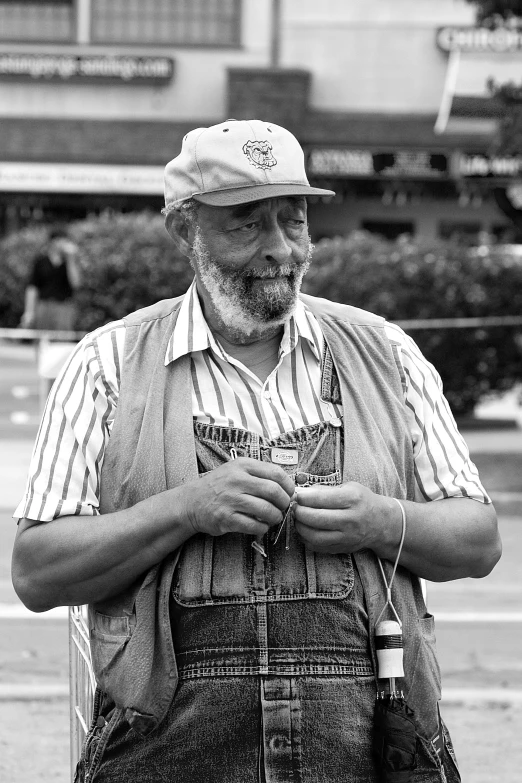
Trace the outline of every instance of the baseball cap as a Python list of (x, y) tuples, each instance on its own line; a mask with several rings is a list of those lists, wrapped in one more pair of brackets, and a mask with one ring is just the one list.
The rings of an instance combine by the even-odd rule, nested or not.
[(177, 207), (190, 198), (212, 206), (231, 206), (263, 199), (284, 196), (334, 196), (334, 191), (310, 186), (305, 171), (303, 150), (294, 135), (284, 128), (273, 123), (256, 120), (230, 120), (205, 128), (198, 128), (191, 131), (184, 137), (180, 154), (166, 165), (164, 179), (166, 208)]

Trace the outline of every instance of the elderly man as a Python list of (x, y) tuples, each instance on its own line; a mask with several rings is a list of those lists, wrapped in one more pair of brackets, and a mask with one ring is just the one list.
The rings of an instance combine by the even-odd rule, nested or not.
[(35, 449), (26, 495), (15, 514), (20, 520), (13, 561), (14, 584), (25, 605), (37, 612), (56, 606), (88, 603), (93, 663), (98, 685), (93, 722), (77, 772), (77, 781), (195, 781), (336, 783), (380, 779), (372, 744), (375, 695), (385, 687), (376, 666), (375, 624), (385, 609), (392, 565), (398, 561), (391, 596), (403, 631), (404, 677), (399, 683), (414, 714), (417, 749), (412, 781), (459, 781), (449, 736), (437, 710), (440, 691), (431, 616), (426, 612), (418, 577), (437, 581), (488, 575), (501, 554), (495, 514), (443, 397), (439, 377), (401, 329), (368, 312), (298, 294), (312, 252), (307, 226), (307, 196), (333, 194), (308, 185), (301, 148), (292, 134), (270, 122), (232, 120), (186, 134), (180, 155), (165, 167), (166, 228), (190, 260), (196, 277), (184, 297), (164, 301), (96, 330), (81, 342), (52, 390)]

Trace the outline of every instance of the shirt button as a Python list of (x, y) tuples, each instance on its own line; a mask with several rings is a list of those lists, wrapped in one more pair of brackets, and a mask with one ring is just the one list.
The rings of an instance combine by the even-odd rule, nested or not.
[(307, 475), (301, 472), (296, 475), (296, 483), (299, 485), (303, 485), (307, 483), (308, 479)]
[(265, 390), (264, 392), (263, 390), (263, 396), (266, 400), (270, 400), (271, 396), (271, 394), (269, 390)]

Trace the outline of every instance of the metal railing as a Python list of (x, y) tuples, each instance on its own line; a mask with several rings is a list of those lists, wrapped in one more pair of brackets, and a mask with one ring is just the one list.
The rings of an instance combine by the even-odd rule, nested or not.
[(522, 326), (522, 316), (492, 316), (490, 317), (470, 317), (454, 318), (426, 319), (394, 320), (393, 323), (395, 323), (406, 331), (410, 331), (426, 329), (479, 328), (488, 328), (505, 327)]
[(90, 648), (88, 619), (86, 606), (71, 606), (69, 610), (69, 672), (70, 694), (69, 704), (70, 708), (70, 746), (71, 780), (74, 776), (76, 766), (81, 754), (83, 744), (90, 727), (93, 711), (93, 703), (96, 686), (96, 682), (92, 664)]
[(0, 339), (6, 339), (15, 341), (34, 340), (38, 342), (43, 339), (51, 342), (56, 341), (73, 342), (77, 342), (87, 333), (83, 331), (59, 330), (48, 330), (24, 328), (0, 328)]

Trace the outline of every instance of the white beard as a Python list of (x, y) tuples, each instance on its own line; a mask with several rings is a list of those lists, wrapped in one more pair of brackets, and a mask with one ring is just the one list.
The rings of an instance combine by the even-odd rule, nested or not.
[[(302, 280), (309, 267), (313, 246), (309, 240), (308, 255), (302, 263), (281, 265), (273, 264), (260, 269), (250, 270), (232, 270), (215, 261), (211, 256), (205, 244), (199, 227), (196, 227), (191, 259), (191, 263), (210, 297), (213, 307), (225, 326), (232, 332), (248, 336), (254, 334), (262, 334), (273, 330), (274, 326), (282, 325), (295, 310)], [(259, 286), (256, 291), (251, 283), (253, 278), (271, 278), (271, 283)]]

